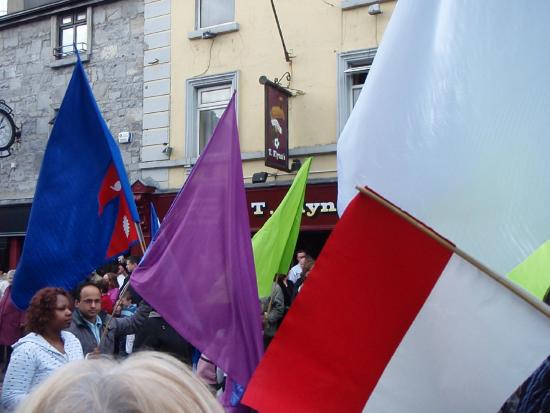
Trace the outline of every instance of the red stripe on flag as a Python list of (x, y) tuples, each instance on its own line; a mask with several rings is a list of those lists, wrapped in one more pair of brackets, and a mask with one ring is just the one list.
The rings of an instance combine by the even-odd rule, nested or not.
[(421, 308), (446, 265), (452, 253), (404, 219), (372, 199), (358, 195), (349, 206), (328, 240), (315, 266), (250, 382), (243, 402), (263, 413), (276, 412), (360, 412), (365, 404), (396, 349)]
[(138, 241), (138, 234), (128, 206), (124, 192), (122, 192), (119, 198), (119, 206), (117, 216), (106, 255), (106, 257), (110, 257), (114, 256), (122, 251), (127, 250), (133, 243)]
[(113, 162), (111, 162), (103, 179), (98, 195), (98, 201), (99, 207), (98, 214), (101, 215), (106, 204), (108, 203), (117, 197), (122, 193), (122, 188), (119, 176), (117, 171)]

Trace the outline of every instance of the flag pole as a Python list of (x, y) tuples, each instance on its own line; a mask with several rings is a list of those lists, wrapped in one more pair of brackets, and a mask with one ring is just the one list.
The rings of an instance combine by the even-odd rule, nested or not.
[(141, 227), (141, 223), (135, 222), (134, 221), (138, 235), (140, 245), (142, 252), (142, 254), (145, 254), (145, 250), (146, 250), (144, 237), (143, 232)]
[[(114, 317), (115, 312), (118, 307), (120, 304), (123, 297), (128, 289), (130, 284), (129, 280), (124, 286), (120, 292), (119, 297), (113, 307), (113, 309), (109, 319), (103, 329), (102, 334), (98, 343), (97, 347), (98, 351), (100, 347), (106, 336), (107, 332), (108, 332), (111, 321)], [(87, 354), (86, 357), (87, 359)]]
[(465, 260), (478, 269), (488, 275), (496, 281), (520, 297), (548, 317), (550, 317), (550, 307), (528, 292), (524, 290), (506, 278), (503, 277), (456, 246), (429, 227), (367, 187), (356, 186), (356, 189), (362, 194), (369, 197), (398, 215), (430, 237), (444, 247), (448, 249)]
[[(130, 285), (129, 279), (120, 292), (119, 297), (116, 302), (113, 308), (111, 315), (104, 328), (100, 339), (98, 343), (98, 349), (100, 348), (101, 344), (104, 340), (108, 331), (109, 326), (114, 316), (116, 309), (118, 308), (123, 297)], [(143, 233), (140, 223), (134, 222), (138, 235), (141, 251), (142, 249), (142, 254), (145, 254), (145, 245)], [(131, 277), (130, 273), (127, 277)]]

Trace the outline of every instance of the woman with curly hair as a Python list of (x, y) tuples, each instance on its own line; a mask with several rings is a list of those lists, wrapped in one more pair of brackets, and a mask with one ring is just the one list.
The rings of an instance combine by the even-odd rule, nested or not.
[(2, 406), (8, 410), (14, 409), (30, 392), (37, 385), (59, 367), (73, 360), (83, 359), (83, 352), (79, 341), (73, 334), (62, 330), (69, 328), (72, 318), (72, 307), (69, 294), (61, 288), (43, 288), (36, 293), (32, 299), (28, 308), (26, 329), (28, 334), (14, 344), (12, 356), (6, 374), (2, 390)]

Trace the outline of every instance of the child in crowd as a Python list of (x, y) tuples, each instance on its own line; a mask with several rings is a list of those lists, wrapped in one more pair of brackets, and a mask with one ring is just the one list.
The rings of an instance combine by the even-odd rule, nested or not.
[(107, 313), (108, 314), (112, 314), (113, 310), (113, 304), (110, 298), (108, 293), (109, 289), (109, 285), (107, 281), (102, 278), (101, 278), (96, 282), (97, 286), (100, 290), (101, 294), (101, 310)]
[(108, 295), (111, 300), (111, 301), (114, 306), (119, 295), (119, 288), (117, 278), (117, 274), (111, 272), (107, 273), (102, 277), (108, 282)]
[[(126, 291), (121, 298), (120, 303), (121, 308), (120, 315), (122, 317), (131, 317), (136, 313), (137, 309), (137, 304), (132, 302), (132, 296), (130, 291)], [(122, 356), (130, 355), (133, 351), (133, 346), (135, 338), (135, 334), (131, 334), (126, 336), (120, 343), (119, 354)]]

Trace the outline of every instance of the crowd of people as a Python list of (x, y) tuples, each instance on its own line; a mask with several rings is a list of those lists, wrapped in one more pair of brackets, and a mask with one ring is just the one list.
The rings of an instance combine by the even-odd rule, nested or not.
[(273, 288), (269, 297), (261, 299), (261, 304), (263, 315), (263, 324), (264, 348), (267, 349), (277, 330), (281, 324), (292, 303), (302, 288), (305, 281), (314, 265), (314, 259), (304, 250), (298, 250), (296, 254), (297, 264), (291, 268), (288, 274), (276, 274), (274, 278)]
[[(17, 309), (11, 301), (10, 291), (15, 271), (0, 275), (0, 340), (5, 375), (2, 390), (2, 411), (51, 412), (109, 411), (118, 412), (152, 412), (163, 406), (162, 411), (184, 411), (213, 412), (222, 411), (215, 398), (224, 390), (224, 374), (204, 355), (199, 353), (135, 292), (129, 283), (131, 272), (139, 265), (140, 257), (132, 256), (97, 271), (70, 293), (60, 288), (43, 288), (34, 295), (26, 312)], [(260, 301), (264, 326), (264, 343), (267, 348), (293, 301), (302, 288), (315, 261), (303, 249), (296, 253), (297, 264), (290, 269), (289, 274), (276, 274), (271, 295)], [(150, 389), (156, 385), (165, 392), (167, 385), (182, 392), (160, 403), (144, 396), (145, 386), (152, 398), (157, 397)], [(189, 405), (189, 411), (180, 408)], [(79, 394), (85, 390), (86, 398)]]

